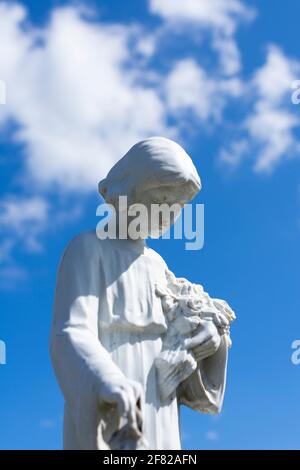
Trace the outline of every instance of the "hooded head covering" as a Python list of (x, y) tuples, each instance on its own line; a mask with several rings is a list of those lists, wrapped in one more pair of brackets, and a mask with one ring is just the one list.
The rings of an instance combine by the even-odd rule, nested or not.
[(191, 159), (181, 146), (169, 139), (162, 137), (151, 137), (137, 143), (111, 168), (106, 178), (99, 183), (99, 191), (106, 201), (118, 208), (118, 200), (119, 196), (127, 196), (129, 205), (141, 202), (143, 193), (152, 189), (158, 189), (164, 187), (174, 187), (174, 197), (180, 190), (180, 201), (173, 200), (176, 202), (187, 203), (201, 190), (201, 181), (196, 169)]

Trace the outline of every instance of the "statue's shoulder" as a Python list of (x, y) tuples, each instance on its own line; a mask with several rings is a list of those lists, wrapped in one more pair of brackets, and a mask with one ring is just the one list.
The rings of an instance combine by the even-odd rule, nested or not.
[(148, 248), (148, 254), (154, 259), (165, 267), (167, 268), (167, 265), (165, 261), (161, 255), (153, 249), (149, 247)]
[(79, 255), (93, 253), (97, 250), (97, 251), (101, 250), (102, 244), (103, 246), (103, 241), (98, 238), (95, 230), (90, 230), (81, 233), (72, 238), (67, 245), (64, 252), (64, 255), (71, 254), (69, 255), (75, 254)]

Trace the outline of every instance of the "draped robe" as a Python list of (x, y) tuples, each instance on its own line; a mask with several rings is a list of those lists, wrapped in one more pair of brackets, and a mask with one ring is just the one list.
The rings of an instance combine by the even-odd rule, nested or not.
[(98, 384), (102, 377), (114, 373), (139, 382), (143, 390), (143, 433), (149, 449), (155, 450), (180, 449), (179, 406), (185, 405), (199, 411), (215, 413), (221, 410), (225, 386), (227, 359), (227, 347), (223, 339), (218, 350), (213, 356), (198, 362), (197, 370), (181, 384), (173, 395), (163, 402), (160, 397), (154, 362), (161, 350), (162, 342), (167, 327), (160, 300), (155, 292), (155, 284), (167, 283), (166, 274), (167, 266), (162, 258), (142, 241), (113, 239), (99, 240), (94, 231), (79, 235), (71, 242), (64, 253), (58, 273), (51, 338), (51, 354), (55, 373), (65, 399), (64, 449), (109, 449), (108, 437), (118, 425), (117, 417), (106, 414), (106, 405), (99, 403)]

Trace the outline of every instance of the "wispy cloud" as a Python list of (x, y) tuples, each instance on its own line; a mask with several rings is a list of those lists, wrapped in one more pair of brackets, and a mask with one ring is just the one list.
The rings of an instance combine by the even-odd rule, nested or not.
[[(157, 31), (149, 32), (141, 25), (126, 25), (96, 21), (82, 7), (70, 6), (53, 9), (48, 22), (42, 29), (30, 25), (27, 10), (19, 4), (0, 3), (0, 25), (2, 40), (0, 46), (0, 75), (7, 83), (7, 102), (1, 114), (0, 125), (14, 120), (19, 125), (13, 133), (14, 140), (25, 145), (25, 159), (28, 183), (39, 187), (39, 191), (50, 188), (57, 183), (62, 191), (95, 189), (97, 182), (134, 142), (146, 136), (160, 134), (177, 137), (180, 132), (180, 118), (183, 112), (191, 110), (204, 121), (215, 118), (229, 98), (236, 94), (240, 81), (225, 76), (227, 72), (236, 73), (239, 69), (239, 52), (233, 36), (239, 21), (250, 17), (250, 11), (238, 1), (218, 1), (209, 2), (195, 1), (184, 2), (185, 15), (181, 15), (183, 2), (150, 2), (150, 11), (161, 14), (164, 21), (177, 20), (185, 23), (196, 18), (198, 26), (210, 29), (214, 32), (213, 46), (221, 53), (223, 65), (219, 71), (216, 63), (214, 78), (192, 58), (175, 59), (168, 70), (163, 72), (148, 61), (155, 54), (160, 55), (156, 37)], [(177, 34), (177, 30), (157, 27), (162, 35)], [(175, 123), (170, 127), (169, 120), (170, 115)], [(216, 33), (220, 30), (227, 40)]]
[(27, 279), (27, 273), (23, 268), (17, 264), (15, 260), (17, 257), (16, 253), (39, 254), (43, 252), (43, 240), (46, 234), (50, 231), (54, 231), (61, 227), (66, 223), (72, 222), (80, 217), (82, 208), (79, 204), (70, 209), (68, 208), (64, 209), (52, 207), (44, 197), (38, 196), (17, 196), (9, 195), (0, 199), (0, 287), (5, 288), (11, 288), (19, 282)]
[(266, 61), (264, 65), (255, 73), (253, 80), (253, 85), (257, 91), (258, 98), (255, 104), (253, 112), (246, 121), (246, 125), (251, 139), (258, 144), (258, 152), (255, 165), (255, 171), (262, 171), (271, 170), (284, 158), (289, 157), (292, 153), (296, 154), (300, 153), (300, 143), (294, 133), (294, 131), (300, 124), (300, 120), (296, 113), (291, 108), (291, 87), (293, 82), (300, 73), (300, 63), (288, 58), (277, 46), (270, 46), (268, 50)]
[(164, 0), (163, 2), (159, 0), (150, 0), (150, 11), (159, 15), (166, 20), (178, 23), (185, 22), (189, 24), (194, 24), (211, 29), (216, 29), (221, 30), (223, 34), (232, 35), (235, 31), (238, 24), (241, 20), (248, 20), (253, 18), (254, 11), (239, 0), (210, 0), (209, 2), (205, 0), (186, 0), (183, 2), (180, 0)]
[[(175, 58), (168, 70), (163, 72), (152, 64), (150, 58), (160, 53), (156, 38), (156, 30), (150, 33), (141, 25), (126, 25), (96, 21), (91, 22), (90, 14), (75, 5), (54, 9), (45, 28), (39, 29), (29, 25), (27, 10), (21, 5), (0, 2), (0, 24), (3, 40), (0, 45), (0, 76), (5, 79), (7, 86), (7, 103), (1, 114), (0, 125), (12, 119), (19, 124), (13, 135), (15, 141), (25, 143), (27, 179), (41, 190), (58, 183), (62, 191), (95, 189), (97, 182), (117, 159), (136, 141), (149, 135), (160, 134), (178, 137), (185, 117), (191, 112), (197, 118), (188, 125), (195, 127), (195, 121), (222, 123), (222, 110), (238, 97), (243, 101), (249, 99), (249, 86), (252, 94), (252, 111), (241, 119), (243, 125), (236, 126), (240, 131), (234, 142), (221, 150), (221, 160), (232, 165), (241, 161), (245, 153), (242, 147), (253, 148), (256, 154), (254, 167), (258, 171), (268, 170), (284, 158), (295, 145), (293, 131), (299, 124), (293, 112), (282, 105), (300, 66), (295, 61), (288, 59), (277, 46), (269, 47), (265, 64), (255, 72), (247, 87), (241, 77), (240, 53), (235, 36), (236, 29), (242, 21), (253, 19), (253, 10), (238, 0), (214, 0), (207, 2), (200, 0), (158, 2), (151, 0), (149, 4), (150, 12), (160, 16), (166, 27), (157, 27), (161, 35), (194, 34), (190, 24), (212, 34), (211, 46), (219, 52), (220, 64), (215, 63), (213, 74), (192, 57)], [(173, 124), (168, 124), (171, 115)]]
[(166, 0), (162, 1), (158, 0), (149, 0), (150, 11), (154, 14), (159, 15), (168, 25), (173, 30), (179, 32), (182, 30), (186, 33), (193, 34), (196, 30), (209, 33), (210, 37), (210, 42), (214, 50), (219, 54), (220, 66), (220, 71), (225, 75), (230, 75), (235, 74), (240, 71), (241, 66), (240, 59), (240, 52), (234, 36), (237, 28), (241, 22), (250, 21), (254, 19), (255, 15), (255, 11), (240, 0), (184, 0)]
[(42, 247), (40, 237), (47, 227), (48, 223), (48, 218), (49, 206), (45, 199), (37, 196), (29, 197), (22, 197), (8, 196), (0, 199), (0, 286), (3, 288), (13, 288), (18, 282), (26, 280), (27, 274), (25, 270), (16, 264), (15, 259), (15, 251), (22, 247), (21, 251), (24, 250), (29, 253), (41, 253)]
[[(1, 235), (9, 235), (13, 234), (14, 238), (19, 241), (22, 241), (23, 246), (30, 252), (37, 252), (41, 250), (41, 246), (38, 240), (38, 237), (42, 231), (46, 228), (48, 217), (49, 206), (45, 199), (38, 196), (28, 197), (29, 198), (21, 197), (13, 197), (9, 196), (0, 200), (0, 221)], [(8, 238), (3, 246), (6, 246), (8, 255), (9, 248), (12, 248), (13, 239)]]
[(93, 22), (78, 6), (54, 9), (49, 22), (44, 29), (23, 28), (23, 22), (28, 19), (25, 7), (0, 3), (0, 26), (2, 38), (0, 48), (0, 75), (7, 83), (7, 103), (1, 120), (12, 118), (21, 125), (13, 137), (26, 145), (26, 162), (28, 175), (43, 186), (58, 182), (62, 189), (88, 190), (96, 187), (97, 180), (103, 177), (113, 163), (136, 141), (148, 135), (170, 133), (166, 124), (166, 114), (162, 100), (155, 84), (146, 84), (143, 66), (139, 66), (138, 52), (134, 52), (138, 44), (141, 49), (141, 32), (135, 27)]
[(241, 124), (237, 128), (233, 141), (221, 150), (220, 155), (221, 160), (236, 166), (247, 156), (254, 161), (253, 167), (256, 172), (270, 172), (283, 160), (300, 154), (300, 142), (296, 132), (300, 130), (300, 121), (297, 108), (291, 104), (292, 84), (300, 72), (300, 63), (290, 58), (277, 46), (272, 45), (268, 47), (265, 63), (255, 71), (247, 87), (252, 98), (252, 105), (249, 113), (244, 116)]
[[(22, 247), (30, 253), (42, 250), (42, 238), (53, 214), (56, 223), (62, 223), (80, 216), (80, 210), (54, 210), (48, 196), (56, 191), (63, 195), (94, 191), (97, 183), (134, 142), (149, 135), (161, 134), (181, 140), (187, 127), (193, 131), (208, 129), (216, 132), (221, 128), (226, 133), (228, 121), (224, 119), (224, 112), (232, 105), (240, 119), (232, 124), (232, 138), (226, 134), (226, 144), (219, 150), (220, 160), (228, 166), (236, 167), (246, 158), (252, 158), (254, 171), (270, 171), (287, 157), (300, 154), (300, 146), (296, 135), (300, 125), (296, 109), (290, 103), (291, 84), (300, 73), (299, 63), (286, 55), (275, 45), (268, 47), (265, 63), (247, 78), (243, 74), (241, 53), (235, 33), (240, 24), (254, 19), (254, 11), (241, 0), (168, 0), (162, 1), (148, 0), (149, 12), (161, 19), (151, 31), (143, 23), (127, 24), (100, 21), (96, 11), (92, 12), (81, 6), (72, 5), (52, 8), (47, 22), (40, 28), (31, 24), (28, 12), (21, 4), (0, 1), (0, 78), (6, 82), (6, 105), (1, 105), (0, 132), (10, 128), (8, 144), (22, 143), (18, 150), (24, 161), (17, 178), (22, 181), (21, 196), (5, 195), (0, 202), (0, 262), (3, 269), (10, 270), (10, 278), (21, 275), (13, 261), (17, 243), (22, 235)], [(165, 38), (172, 39), (194, 40), (195, 50), (205, 44), (205, 53), (210, 61), (200, 60), (200, 55), (183, 49), (181, 55), (173, 50), (163, 68), (159, 65), (164, 53), (163, 46)]]
[(198, 121), (205, 122), (218, 122), (221, 120), (223, 108), (231, 97), (236, 97), (240, 95), (242, 91), (242, 85), (239, 80), (233, 78), (224, 80), (219, 78), (211, 78), (205, 70), (193, 58), (187, 58), (176, 62), (165, 80), (165, 88), (167, 104), (169, 109), (178, 120), (176, 125), (180, 126), (180, 117), (184, 117), (189, 124), (193, 123), (190, 116), (194, 114)]

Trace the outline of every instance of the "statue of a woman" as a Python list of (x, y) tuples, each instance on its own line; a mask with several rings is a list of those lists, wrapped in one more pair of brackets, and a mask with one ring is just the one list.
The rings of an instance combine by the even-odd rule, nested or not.
[[(181, 449), (178, 413), (178, 405), (183, 404), (201, 412), (218, 413), (221, 408), (224, 394), (229, 338), (229, 323), (235, 316), (225, 302), (212, 299), (201, 288), (173, 275), (159, 254), (147, 247), (143, 237), (137, 240), (131, 238), (99, 239), (95, 230), (80, 235), (70, 242), (62, 258), (58, 274), (51, 339), (51, 356), (57, 378), (65, 399), (64, 449)], [(193, 198), (201, 188), (200, 179), (191, 159), (179, 145), (165, 138), (153, 137), (138, 143), (112, 168), (105, 179), (98, 184), (100, 192), (108, 203), (113, 204), (118, 212), (118, 196), (127, 196), (129, 206), (140, 202), (148, 207), (153, 203), (178, 203), (182, 206)], [(149, 226), (149, 236), (158, 228)], [(161, 232), (169, 227), (159, 226)]]

